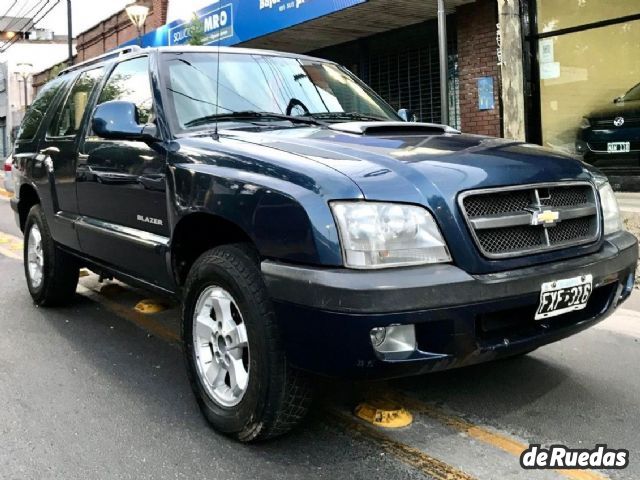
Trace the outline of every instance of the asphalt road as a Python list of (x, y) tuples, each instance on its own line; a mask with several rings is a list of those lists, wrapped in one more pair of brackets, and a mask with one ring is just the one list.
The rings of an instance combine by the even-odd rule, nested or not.
[[(265, 444), (243, 446), (213, 432), (201, 417), (186, 380), (181, 353), (175, 342), (177, 311), (171, 308), (161, 314), (142, 316), (131, 308), (145, 293), (121, 287), (105, 289), (92, 277), (86, 277), (73, 306), (52, 310), (35, 308), (27, 293), (21, 261), (0, 254), (0, 399), (0, 479), (173, 478), (239, 479), (252, 478), (335, 478), (390, 479), (413, 478), (487, 479), (502, 478), (640, 478), (640, 313), (640, 295), (635, 294), (620, 312), (595, 328), (521, 358), (426, 376), (376, 384), (319, 381), (323, 393), (308, 419), (289, 436)], [(626, 470), (609, 472), (533, 472), (520, 469), (517, 452), (530, 443), (561, 444), (589, 449), (600, 443), (630, 450), (630, 465)], [(357, 400), (374, 397), (393, 398), (413, 413), (413, 425), (399, 431), (382, 431), (358, 421), (350, 414)], [(0, 198), (0, 233), (19, 236), (6, 201)]]

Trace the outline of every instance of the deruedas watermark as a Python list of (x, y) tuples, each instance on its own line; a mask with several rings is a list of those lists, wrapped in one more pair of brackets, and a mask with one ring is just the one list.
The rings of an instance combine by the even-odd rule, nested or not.
[(539, 444), (532, 444), (520, 455), (520, 464), (523, 469), (554, 469), (558, 468), (567, 469), (625, 469), (629, 463), (629, 451), (625, 449), (611, 449), (605, 444), (598, 444), (592, 449), (575, 449), (562, 445), (552, 445), (545, 449)]

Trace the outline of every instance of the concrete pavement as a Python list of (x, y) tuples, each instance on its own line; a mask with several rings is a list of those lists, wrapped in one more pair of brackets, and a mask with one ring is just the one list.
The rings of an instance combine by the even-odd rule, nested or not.
[(640, 193), (630, 192), (617, 192), (616, 195), (621, 211), (627, 213), (640, 214)]

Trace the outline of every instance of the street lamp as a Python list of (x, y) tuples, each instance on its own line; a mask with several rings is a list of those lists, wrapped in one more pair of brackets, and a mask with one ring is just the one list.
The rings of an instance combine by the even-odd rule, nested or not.
[(32, 71), (33, 67), (32, 63), (17, 63), (16, 66), (16, 74), (21, 77), (23, 81), (24, 91), (24, 105), (26, 110), (28, 106), (28, 91), (27, 80)]
[(143, 28), (149, 12), (149, 8), (148, 6), (136, 3), (133, 3), (126, 6), (125, 10), (130, 20), (136, 28), (138, 36), (138, 42), (141, 46), (141, 37)]

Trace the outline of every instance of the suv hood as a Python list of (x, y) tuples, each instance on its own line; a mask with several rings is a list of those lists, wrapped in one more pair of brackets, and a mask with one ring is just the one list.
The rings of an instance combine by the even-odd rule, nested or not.
[(632, 114), (640, 115), (640, 101), (627, 101), (625, 102), (621, 102), (614, 104), (607, 105), (599, 109), (592, 111), (587, 117), (594, 120), (612, 120), (617, 117)]
[(420, 134), (410, 130), (405, 134), (395, 131), (388, 135), (352, 134), (343, 131), (334, 125), (331, 129), (321, 128), (293, 128), (258, 132), (233, 131), (233, 137), (238, 140), (295, 154), (319, 162), (344, 174), (354, 181), (367, 199), (399, 201), (433, 206), (438, 198), (445, 200), (451, 208), (458, 193), (464, 190), (510, 185), (573, 180), (590, 180), (591, 176), (580, 161), (566, 155), (529, 144), (501, 139), (456, 133)]

